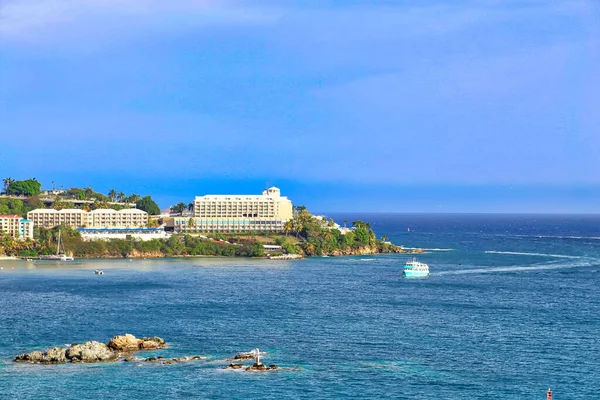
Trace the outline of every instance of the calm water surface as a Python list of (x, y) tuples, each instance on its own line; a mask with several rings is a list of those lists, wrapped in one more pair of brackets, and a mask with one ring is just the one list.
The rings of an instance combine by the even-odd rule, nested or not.
[[(432, 276), (425, 280), (403, 280), (401, 274), (403, 255), (338, 258), (316, 258), (292, 262), (253, 260), (196, 259), (83, 261), (69, 264), (2, 262), (0, 274), (0, 399), (67, 398), (107, 399), (118, 398), (342, 398), (451, 399), (544, 399), (547, 387), (554, 389), (555, 399), (600, 399), (600, 292), (600, 217), (591, 216), (497, 216), (339, 215), (337, 220), (362, 218), (371, 222), (378, 234), (386, 234), (397, 244), (431, 249), (419, 259), (430, 264)], [(170, 347), (147, 355), (205, 355), (210, 360), (172, 365), (128, 363), (46, 366), (11, 363), (16, 353), (89, 340), (107, 341), (110, 337), (127, 332), (137, 336), (158, 335), (167, 339)], [(257, 347), (266, 352), (265, 362), (288, 367), (283, 371), (265, 374), (223, 370), (222, 358)], [(96, 268), (104, 269), (104, 276), (93, 275)]]

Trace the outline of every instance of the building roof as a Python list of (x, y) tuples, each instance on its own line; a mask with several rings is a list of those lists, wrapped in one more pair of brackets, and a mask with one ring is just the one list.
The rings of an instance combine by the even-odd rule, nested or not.
[(129, 208), (131, 209), (122, 209), (117, 212), (122, 213), (134, 213), (143, 214), (147, 214), (147, 212), (143, 210), (134, 208)]
[(21, 217), (17, 215), (0, 215), (0, 218), (7, 218), (16, 219), (20, 219)]
[(118, 212), (117, 211), (113, 209), (96, 209), (89, 212), (93, 214), (104, 213), (109, 213), (113, 214)]
[(130, 227), (131, 228), (75, 228), (79, 231), (84, 233), (103, 232), (122, 233), (132, 231), (157, 232), (163, 231), (163, 228), (158, 227), (158, 228)]

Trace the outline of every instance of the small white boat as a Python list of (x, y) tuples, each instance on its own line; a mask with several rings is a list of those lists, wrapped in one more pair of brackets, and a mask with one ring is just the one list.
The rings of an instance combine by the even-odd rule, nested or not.
[(99, 275), (103, 275), (103, 270), (97, 269), (95, 270), (95, 274)]
[(424, 278), (429, 276), (429, 267), (427, 264), (419, 262), (414, 258), (406, 262), (403, 269), (403, 273), (405, 278)]

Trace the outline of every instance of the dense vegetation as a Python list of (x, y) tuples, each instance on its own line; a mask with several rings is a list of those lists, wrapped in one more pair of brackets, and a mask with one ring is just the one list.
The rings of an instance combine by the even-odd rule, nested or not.
[(41, 183), (34, 178), (25, 180), (13, 180), (10, 178), (4, 178), (4, 189), (5, 193), (9, 195), (28, 196), (35, 196), (41, 194)]
[[(125, 204), (117, 204), (116, 200), (122, 203), (135, 203), (136, 207), (145, 211), (152, 215), (160, 214), (160, 209), (150, 196), (142, 197), (136, 194), (126, 195), (123, 191), (118, 192), (114, 189), (110, 189), (107, 195), (97, 192), (89, 186), (85, 188), (74, 187), (66, 190), (60, 189), (57, 194), (43, 195), (44, 202), (40, 199), (41, 185), (35, 178), (22, 181), (17, 181), (10, 178), (3, 178), (4, 185), (3, 194), (13, 196), (23, 196), (27, 198), (0, 198), (0, 214), (20, 215), (25, 218), (28, 211), (39, 208), (53, 208), (57, 210), (72, 208), (80, 208), (88, 211), (96, 209), (113, 209), (118, 210), (131, 207)], [(83, 200), (88, 202), (83, 204), (74, 202)], [(51, 201), (50, 205), (45, 205)]]
[(140, 256), (149, 257), (194, 256), (203, 255), (231, 257), (235, 256), (258, 257), (265, 255), (264, 248), (260, 242), (248, 240), (241, 240), (234, 244), (211, 239), (205, 239), (188, 235), (173, 235), (168, 239), (155, 239), (147, 241), (132, 239), (119, 239), (84, 241), (78, 231), (67, 226), (62, 226), (51, 229), (43, 229), (35, 228), (34, 236), (36, 240), (13, 240), (10, 236), (0, 233), (0, 254), (5, 254), (10, 256), (33, 257), (43, 254), (52, 254), (56, 252), (59, 228), (61, 232), (61, 238), (65, 252), (81, 258), (120, 257), (133, 257)]
[[(299, 246), (301, 252), (309, 256), (333, 254), (339, 255), (346, 254), (353, 254), (363, 252), (394, 252), (396, 247), (386, 242), (377, 239), (369, 223), (357, 220), (352, 222), (353, 229), (341, 231), (336, 226), (335, 221), (313, 216), (303, 205), (295, 208), (296, 214), (295, 218), (284, 225), (284, 231), (288, 234), (294, 234), (303, 241)], [(288, 244), (284, 244), (288, 252), (293, 253), (295, 249)]]
[(140, 209), (147, 212), (150, 215), (158, 215), (160, 214), (160, 210), (157, 204), (152, 200), (151, 196), (145, 196), (145, 197), (141, 199), (136, 202), (136, 208)]

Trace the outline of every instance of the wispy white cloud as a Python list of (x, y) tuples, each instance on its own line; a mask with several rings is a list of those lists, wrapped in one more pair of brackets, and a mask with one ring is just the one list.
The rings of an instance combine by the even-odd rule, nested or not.
[(245, 6), (242, 2), (227, 0), (175, 0), (171, 1), (159, 0), (4, 0), (0, 5), (0, 40), (6, 43), (47, 44), (63, 43), (72, 41), (81, 42), (97, 39), (113, 39), (122, 35), (127, 36), (157, 32), (166, 32), (218, 25), (263, 23), (276, 19), (277, 15), (266, 9)]

